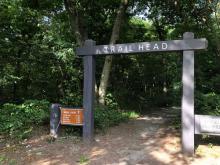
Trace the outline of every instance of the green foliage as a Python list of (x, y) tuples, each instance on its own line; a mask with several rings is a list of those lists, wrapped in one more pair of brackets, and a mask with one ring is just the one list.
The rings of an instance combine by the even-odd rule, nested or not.
[(220, 95), (215, 93), (209, 93), (207, 94), (199, 93), (200, 92), (196, 93), (196, 104), (195, 102), (196, 108), (196, 112), (199, 114), (216, 115), (220, 116)]
[(73, 105), (82, 106), (82, 101), (83, 103), (82, 98), (82, 93), (78, 93), (77, 91), (73, 92), (69, 90), (67, 90), (66, 93), (65, 97), (61, 99), (60, 98), (60, 102), (64, 105)]
[(19, 105), (7, 103), (8, 104), (4, 104), (0, 110), (0, 124), (1, 122), (0, 128), (0, 132), (5, 135), (10, 137), (13, 138), (15, 137), (20, 139), (25, 137), (29, 135), (32, 130), (33, 126), (36, 126), (42, 124), (46, 122), (49, 122), (49, 102), (45, 100), (40, 100), (42, 101), (36, 100), (28, 100), (21, 104)]
[(120, 110), (116, 109), (106, 108), (100, 107), (96, 107), (94, 116), (95, 128), (99, 130), (105, 131), (107, 129), (112, 126), (118, 125), (119, 123), (128, 121), (129, 119), (136, 118), (139, 116), (136, 112), (133, 111), (129, 112), (124, 111), (124, 112)]
[(0, 163), (1, 165), (5, 164), (10, 165), (16, 165), (17, 164), (15, 159), (8, 158), (4, 155), (0, 155)]
[(108, 93), (105, 98), (105, 100), (106, 104), (109, 109), (118, 109), (119, 107), (119, 106), (114, 97), (111, 93)]
[(114, 97), (111, 93), (108, 93), (105, 98), (106, 103), (106, 107), (100, 106), (98, 106), (95, 108), (94, 119), (95, 128), (99, 130), (105, 131), (107, 129), (112, 126), (118, 125), (119, 123), (128, 121), (130, 119), (138, 118), (139, 114), (133, 111), (124, 111), (120, 110), (119, 106)]
[(78, 164), (84, 164), (84, 165), (88, 163), (89, 160), (86, 156), (82, 155), (81, 155), (78, 162), (80, 163)]
[[(82, 59), (75, 56), (75, 49), (77, 45), (74, 33), (71, 29), (71, 20), (75, 20), (68, 15), (64, 2), (56, 0), (51, 1), (9, 0), (0, 0), (0, 104), (20, 100), (32, 99), (47, 100), (73, 106), (82, 106), (83, 80), (83, 74)], [(210, 94), (202, 95), (197, 98), (198, 104), (197, 108), (199, 113), (211, 113), (218, 114), (218, 100), (220, 92), (220, 58), (219, 53), (220, 23), (219, 2), (215, 1), (168, 1), (156, 0), (148, 1), (138, 0), (137, 2), (129, 1), (128, 8), (117, 43), (139, 42), (159, 40), (180, 39), (184, 31), (190, 31), (194, 32), (196, 38), (205, 37), (209, 40), (208, 51), (196, 52), (195, 61), (195, 68), (196, 90), (202, 93), (215, 93), (215, 95)], [(113, 65), (108, 86), (108, 95), (105, 97), (109, 113), (115, 109), (132, 109), (145, 110), (147, 106), (157, 106), (180, 105), (181, 95), (181, 80), (182, 60), (180, 54), (174, 53), (160, 53), (156, 54), (148, 53), (146, 55), (136, 56), (119, 56), (113, 59)], [(99, 1), (77, 1), (78, 15), (84, 19), (78, 20), (86, 24), (80, 30), (88, 29), (88, 38), (95, 40), (97, 44), (108, 44), (120, 2), (119, 0), (109, 1), (97, 0)], [(7, 131), (15, 127), (22, 127), (24, 122), (21, 118), (27, 118), (37, 124), (41, 123), (44, 117), (44, 113), (32, 111), (34, 105), (24, 103), (18, 106), (13, 104), (5, 105), (0, 109), (10, 109), (10, 119), (6, 114), (0, 117), (4, 121), (15, 124), (6, 127), (5, 125), (1, 126), (1, 130)], [(103, 64), (103, 58), (97, 58), (96, 81), (98, 86), (99, 85)], [(115, 111), (109, 114), (104, 115), (115, 115), (119, 113)], [(28, 128), (24, 130), (31, 131), (31, 127)]]

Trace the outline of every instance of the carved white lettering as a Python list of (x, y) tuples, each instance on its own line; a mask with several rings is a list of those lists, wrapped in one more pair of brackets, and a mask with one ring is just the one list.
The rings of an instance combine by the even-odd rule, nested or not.
[(114, 53), (115, 51), (115, 46), (111, 46), (110, 49), (111, 53)]
[(168, 47), (167, 43), (162, 43), (162, 49), (167, 49)]
[(96, 49), (96, 54), (101, 54), (101, 51), (98, 49)]
[(146, 46), (146, 50), (150, 50), (150, 44), (147, 43)]
[(141, 44), (142, 45), (138, 45), (139, 51), (143, 51), (144, 50), (144, 46)]
[(108, 47), (106, 45), (103, 49), (103, 51), (106, 55), (108, 52)]
[(119, 46), (118, 49), (119, 54), (121, 52), (123, 52), (123, 50), (122, 46)]
[(132, 52), (133, 50), (132, 49), (132, 45), (129, 45), (129, 50), (127, 51)]
[(126, 45), (124, 48), (124, 52), (128, 53), (128, 47)]
[(155, 49), (159, 50), (158, 44), (156, 43), (153, 48), (155, 51)]

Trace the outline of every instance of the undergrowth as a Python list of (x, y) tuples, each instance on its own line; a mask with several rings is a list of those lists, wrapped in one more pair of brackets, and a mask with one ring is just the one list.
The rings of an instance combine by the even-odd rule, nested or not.
[(0, 134), (10, 138), (23, 139), (28, 137), (32, 131), (34, 126), (36, 126), (41, 125), (45, 123), (49, 123), (49, 102), (45, 100), (28, 100), (21, 104), (17, 105), (15, 104), (7, 103), (3, 105), (0, 109)]
[[(0, 134), (9, 139), (21, 140), (29, 137), (31, 134), (34, 128), (38, 127), (41, 125), (46, 125), (49, 131), (50, 112), (49, 108), (50, 102), (46, 100), (27, 100), (23, 103), (18, 105), (17, 104), (7, 103), (0, 107)], [(107, 130), (109, 127), (117, 125), (122, 122), (125, 122), (132, 118), (138, 117), (138, 114), (134, 112), (128, 112), (119, 110), (115, 104), (109, 104), (109, 106), (104, 108), (96, 107), (94, 113), (94, 126), (96, 130), (103, 131)], [(70, 136), (74, 135), (79, 136), (82, 132), (82, 127), (66, 126), (61, 126), (66, 135), (70, 135)]]

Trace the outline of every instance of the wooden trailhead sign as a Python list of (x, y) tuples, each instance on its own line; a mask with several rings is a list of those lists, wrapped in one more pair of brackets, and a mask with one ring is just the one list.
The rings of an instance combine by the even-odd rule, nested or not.
[[(124, 54), (133, 54), (137, 53), (156, 52), (172, 51), (189, 50), (198, 50), (207, 48), (207, 40), (203, 38), (201, 39), (195, 39), (177, 40), (165, 41), (145, 42), (135, 43), (119, 44), (91, 46), (86, 46), (79, 48), (77, 48), (77, 55), (81, 56), (84, 55), (105, 55)], [(88, 41), (92, 42), (91, 40)]]
[(181, 135), (182, 143), (182, 149), (183, 153), (191, 155), (194, 154), (194, 138), (195, 132), (194, 99), (194, 51), (199, 50), (207, 49), (208, 43), (205, 38), (198, 39), (194, 39), (194, 34), (190, 32), (183, 33), (183, 40), (157, 41), (151, 42), (129, 43), (125, 44), (105, 45), (95, 45), (95, 41), (91, 40), (86, 40), (84, 46), (76, 49), (76, 55), (83, 57), (84, 67), (84, 78), (83, 101), (84, 116), (83, 129), (83, 140), (86, 142), (92, 142), (94, 138), (94, 115), (95, 81), (95, 58), (99, 56), (107, 55), (128, 54), (135, 54), (144, 55), (150, 52), (166, 52), (179, 51), (183, 53), (182, 85), (183, 92), (182, 94), (181, 117), (182, 131)]
[(79, 125), (79, 126), (83, 125), (83, 109), (77, 108), (65, 108), (61, 107), (60, 109), (61, 113), (60, 121), (62, 125)]

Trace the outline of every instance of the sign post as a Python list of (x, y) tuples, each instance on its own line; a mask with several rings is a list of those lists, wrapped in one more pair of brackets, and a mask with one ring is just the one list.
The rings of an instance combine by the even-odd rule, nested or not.
[[(195, 130), (194, 121), (194, 51), (190, 50), (186, 50), (188, 51), (183, 51), (183, 60), (182, 79), (183, 90), (182, 99), (181, 119), (182, 121), (182, 149), (183, 153), (191, 155), (194, 154), (194, 134)], [(183, 36), (183, 39), (187, 40), (188, 39), (192, 39), (194, 38), (194, 34), (189, 32), (185, 32)]]
[[(84, 69), (84, 80), (83, 99), (84, 116), (83, 133), (83, 138), (84, 142), (89, 143), (93, 141), (94, 131), (94, 101), (95, 93), (94, 95), (95, 89), (95, 56), (90, 52), (89, 51), (87, 55), (83, 57)], [(90, 49), (95, 46), (95, 41), (91, 40), (87, 40), (85, 43), (85, 47), (90, 48)]]

